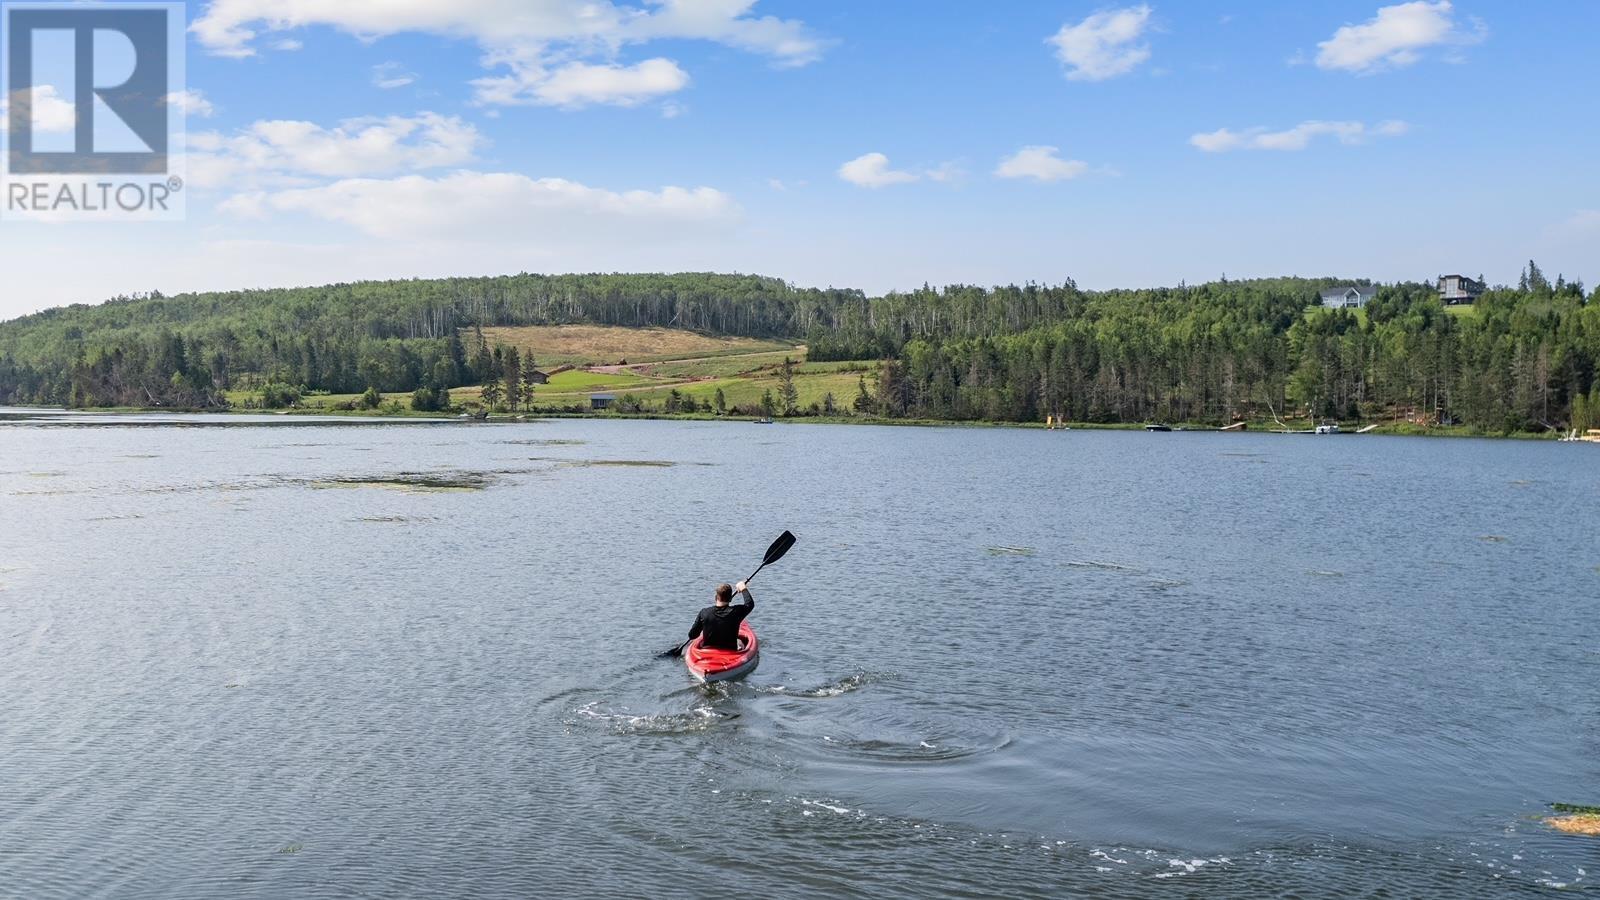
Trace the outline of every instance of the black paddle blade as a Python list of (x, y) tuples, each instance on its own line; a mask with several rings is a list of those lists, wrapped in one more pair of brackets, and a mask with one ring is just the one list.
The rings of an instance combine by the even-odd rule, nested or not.
[(762, 565), (769, 565), (781, 559), (796, 542), (795, 536), (790, 532), (786, 530), (771, 545), (766, 552)]
[(687, 641), (674, 647), (657, 654), (655, 658), (660, 659), (677, 657), (681, 656), (682, 652), (687, 645)]

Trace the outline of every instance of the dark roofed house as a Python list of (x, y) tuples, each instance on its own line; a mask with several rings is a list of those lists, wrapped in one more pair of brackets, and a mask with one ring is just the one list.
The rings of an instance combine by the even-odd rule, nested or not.
[(615, 395), (607, 393), (591, 394), (591, 410), (605, 410), (609, 408), (615, 400)]
[(548, 383), (549, 376), (546, 373), (535, 370), (525, 373), (526, 380), (532, 383), (542, 385)]
[(1441, 275), (1437, 283), (1441, 301), (1447, 305), (1464, 304), (1472, 304), (1485, 290), (1485, 285), (1481, 282), (1465, 276), (1456, 275)]
[(1320, 292), (1321, 306), (1328, 308), (1361, 308), (1375, 298), (1377, 291), (1377, 286), (1361, 286), (1349, 285), (1326, 289)]

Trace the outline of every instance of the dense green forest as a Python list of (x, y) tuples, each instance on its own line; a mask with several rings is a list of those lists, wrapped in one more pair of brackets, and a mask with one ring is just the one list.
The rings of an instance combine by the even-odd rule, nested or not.
[(802, 289), (768, 277), (695, 273), (539, 276), (367, 282), (308, 288), (123, 298), (99, 305), (54, 309), (0, 324), (0, 402), (98, 406), (217, 407), (229, 386), (267, 384), (336, 392), (445, 390), (499, 374), (477, 327), (576, 323), (675, 327), (716, 334), (804, 339), (812, 361), (866, 359), (887, 361), (858, 410), (884, 416), (1033, 422), (1050, 414), (1093, 423), (1163, 420), (1210, 422), (1295, 414), (1350, 419), (1402, 414), (1499, 432), (1590, 426), (1590, 407), (1600, 409), (1600, 306), (1577, 282), (1549, 281), (1531, 261), (1516, 287), (1490, 290), (1469, 309), (1446, 309), (1429, 283), (1385, 285), (1364, 311), (1308, 309), (1335, 279), (1263, 279), (1137, 290), (1084, 291), (1072, 283), (988, 288), (961, 285), (871, 297), (850, 289)]

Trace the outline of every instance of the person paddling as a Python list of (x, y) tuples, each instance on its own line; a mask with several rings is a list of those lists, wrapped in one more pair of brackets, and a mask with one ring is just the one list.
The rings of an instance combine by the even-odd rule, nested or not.
[[(702, 645), (708, 648), (735, 651), (739, 650), (738, 635), (740, 624), (754, 608), (754, 600), (744, 580), (735, 585), (722, 584), (717, 587), (714, 596), (714, 605), (702, 608), (687, 636), (691, 642), (698, 636), (703, 636)], [(744, 595), (745, 602), (737, 607), (730, 604), (735, 593)]]

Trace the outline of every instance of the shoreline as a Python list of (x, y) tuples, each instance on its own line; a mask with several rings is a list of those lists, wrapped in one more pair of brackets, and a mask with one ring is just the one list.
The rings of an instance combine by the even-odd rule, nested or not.
[[(146, 414), (272, 416), (288, 418), (317, 416), (325, 419), (378, 420), (395, 425), (407, 420), (419, 423), (499, 424), (559, 419), (588, 420), (708, 421), (758, 423), (764, 420), (755, 417), (691, 413), (590, 413), (536, 410), (520, 413), (497, 413), (481, 419), (465, 418), (459, 413), (438, 413), (407, 410), (332, 410), (315, 406), (276, 410), (212, 409), (178, 409), (155, 407), (110, 407), (71, 409), (63, 407), (0, 407), (0, 417), (10, 410), (37, 411), (43, 413), (122, 415)], [(1146, 423), (1112, 423), (1070, 422), (1051, 428), (1044, 423), (985, 420), (899, 419), (863, 416), (774, 416), (770, 424), (866, 425), (913, 427), (1008, 428), (1069, 431), (1144, 431)], [(1559, 441), (1560, 431), (1501, 433), (1479, 431), (1465, 426), (1437, 426), (1429, 428), (1402, 422), (1380, 424), (1365, 435), (1534, 441)], [(1284, 431), (1276, 422), (1251, 422), (1243, 429), (1225, 429), (1211, 425), (1188, 423), (1169, 423), (1174, 433), (1310, 434), (1308, 422), (1306, 430)], [(1334, 435), (1314, 435), (1322, 438), (1357, 435), (1353, 428)]]

